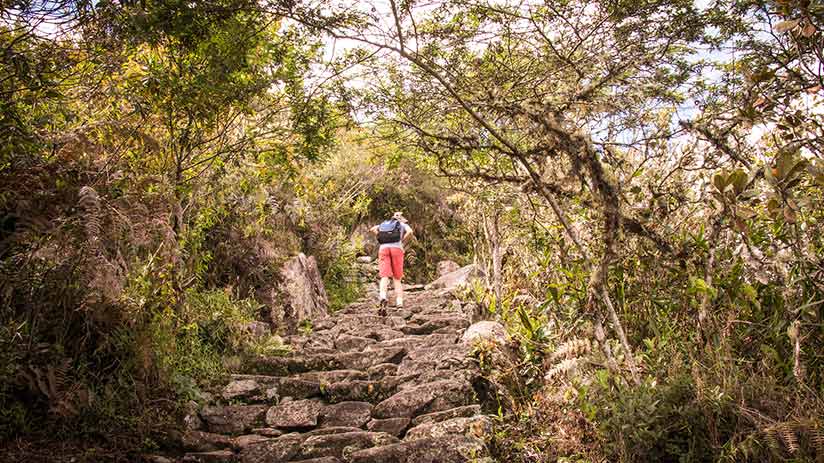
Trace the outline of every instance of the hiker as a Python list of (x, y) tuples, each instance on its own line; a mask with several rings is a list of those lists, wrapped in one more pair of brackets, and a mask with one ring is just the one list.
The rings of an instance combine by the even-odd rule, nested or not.
[(380, 316), (386, 315), (387, 295), (390, 277), (393, 281), (396, 299), (396, 307), (403, 307), (403, 288), (402, 284), (404, 251), (403, 246), (413, 235), (413, 231), (400, 211), (394, 213), (391, 219), (369, 229), (377, 238), (380, 244), (378, 257), (379, 261), (379, 274), (380, 278), (379, 291)]

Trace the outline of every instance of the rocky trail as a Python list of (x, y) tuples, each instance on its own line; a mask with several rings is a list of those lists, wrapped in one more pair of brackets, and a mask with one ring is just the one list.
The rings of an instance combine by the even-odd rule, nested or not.
[(294, 350), (288, 356), (257, 358), (243, 374), (235, 374), (217, 399), (190, 417), (190, 428), (181, 438), (186, 452), (182, 462), (289, 462), (320, 463), (439, 462), (490, 461), (483, 439), (491, 430), (492, 420), (481, 412), (487, 389), (475, 360), (469, 356), (475, 336), (487, 336), (482, 323), (471, 327), (471, 308), (462, 305), (447, 289), (418, 290), (407, 292), (405, 308), (390, 307), (386, 316), (379, 316), (373, 299), (368, 299), (315, 322), (310, 333), (285, 338)]

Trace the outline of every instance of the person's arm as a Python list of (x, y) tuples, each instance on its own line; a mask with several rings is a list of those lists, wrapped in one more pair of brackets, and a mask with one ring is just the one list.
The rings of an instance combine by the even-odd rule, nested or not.
[(376, 235), (378, 234), (378, 230), (379, 226), (377, 225), (376, 225), (369, 229), (369, 230), (372, 234)]
[(403, 234), (402, 241), (404, 244), (409, 240), (411, 239), (414, 234), (414, 232), (411, 226), (404, 224), (405, 229), (405, 233)]

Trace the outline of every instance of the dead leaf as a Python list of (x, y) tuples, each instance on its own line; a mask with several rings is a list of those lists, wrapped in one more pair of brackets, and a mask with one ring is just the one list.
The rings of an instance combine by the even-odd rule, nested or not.
[(814, 35), (817, 31), (817, 30), (813, 24), (809, 23), (808, 23), (803, 27), (802, 32), (803, 36), (808, 38)]
[(790, 20), (786, 21), (782, 21), (774, 25), (774, 30), (778, 33), (784, 33), (794, 28), (799, 24), (800, 20)]
[(796, 221), (796, 213), (791, 208), (787, 207), (785, 207), (783, 211), (783, 214), (786, 222), (791, 223), (795, 223)]

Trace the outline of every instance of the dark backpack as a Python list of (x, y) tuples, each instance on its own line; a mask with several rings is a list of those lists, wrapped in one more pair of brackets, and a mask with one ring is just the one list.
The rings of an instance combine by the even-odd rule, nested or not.
[(391, 219), (383, 222), (378, 226), (378, 230), (377, 239), (380, 244), (395, 243), (400, 242), (402, 238), (403, 227), (400, 221), (395, 219)]

